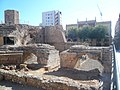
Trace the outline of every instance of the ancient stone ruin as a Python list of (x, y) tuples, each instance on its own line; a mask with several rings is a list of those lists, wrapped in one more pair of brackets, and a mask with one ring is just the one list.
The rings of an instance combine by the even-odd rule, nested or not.
[[(64, 33), (62, 26), (52, 26), (46, 27), (32, 26), (24, 24), (15, 24), (9, 25), (5, 24), (1, 24), (0, 27), (0, 80), (7, 80), (21, 84), (34, 86), (35, 87), (42, 87), (43, 89), (50, 90), (100, 90), (104, 89), (105, 90), (109, 90), (110, 84), (111, 73), (112, 65), (112, 56), (111, 58), (112, 52), (112, 48), (110, 47), (92, 47), (85, 43), (75, 42), (67, 42)], [(103, 84), (100, 83), (103, 82)]]
[(61, 56), (61, 67), (73, 68), (74, 70), (74, 68), (79, 70), (90, 71), (88, 70), (98, 69), (102, 74), (103, 70), (103, 67), (101, 63), (103, 62), (101, 62), (102, 60), (102, 54), (101, 50), (98, 50), (98, 48), (87, 47), (83, 45), (74, 45), (76, 46), (72, 46), (69, 50), (64, 51), (60, 54)]

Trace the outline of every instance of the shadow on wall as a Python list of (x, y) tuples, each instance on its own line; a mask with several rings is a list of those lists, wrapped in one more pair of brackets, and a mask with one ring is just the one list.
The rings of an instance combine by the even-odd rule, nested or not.
[(89, 71), (85, 71), (73, 69), (64, 68), (60, 68), (59, 70), (52, 72), (44, 73), (47, 75), (54, 75), (59, 77), (64, 76), (62, 77), (66, 77), (76, 80), (87, 80), (100, 79), (101, 75), (100, 77), (100, 73), (98, 69), (94, 69)]

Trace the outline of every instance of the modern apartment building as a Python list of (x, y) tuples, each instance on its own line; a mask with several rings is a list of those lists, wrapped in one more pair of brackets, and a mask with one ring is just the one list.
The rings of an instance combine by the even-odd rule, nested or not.
[(4, 14), (5, 18), (5, 24), (10, 25), (15, 24), (19, 24), (19, 12), (15, 10), (5, 10)]
[(62, 13), (61, 12), (57, 10), (54, 10), (52, 11), (43, 12), (42, 15), (42, 26), (49, 26), (62, 25)]

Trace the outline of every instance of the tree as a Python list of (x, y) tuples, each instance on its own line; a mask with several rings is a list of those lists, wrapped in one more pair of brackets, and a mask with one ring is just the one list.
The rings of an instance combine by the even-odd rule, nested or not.
[(94, 27), (88, 26), (86, 26), (82, 28), (76, 29), (72, 29), (68, 31), (68, 35), (67, 35), (69, 39), (73, 39), (71, 40), (75, 41), (75, 39), (79, 39), (77, 38), (85, 40), (88, 39), (96, 39), (99, 40), (108, 38), (106, 37), (108, 33), (107, 32), (107, 27), (99, 25), (99, 26)]
[(78, 30), (78, 35), (79, 39), (83, 39), (84, 40), (90, 38), (90, 35), (92, 31), (92, 27), (86, 26), (88, 27), (83, 27), (83, 28)]
[(99, 25), (100, 26), (96, 26), (92, 32), (91, 34), (92, 38), (99, 40), (101, 39), (105, 39), (107, 34), (107, 27)]
[(78, 30), (76, 29), (71, 29), (69, 30), (68, 31), (68, 35), (67, 35), (69, 39), (73, 40), (71, 41), (76, 41), (78, 37)]

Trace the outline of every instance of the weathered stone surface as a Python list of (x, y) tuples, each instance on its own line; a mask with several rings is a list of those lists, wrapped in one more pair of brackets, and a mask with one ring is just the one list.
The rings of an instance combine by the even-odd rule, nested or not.
[[(74, 69), (85, 70), (90, 70), (94, 68), (94, 69), (96, 68), (100, 71), (102, 76), (102, 80), (104, 84), (103, 86), (106, 88), (106, 87), (109, 88), (110, 86), (111, 78), (110, 78), (112, 66), (112, 48), (110, 47), (90, 47), (78, 46), (74, 46), (72, 47), (68, 50), (64, 51), (60, 53), (61, 59), (60, 64), (61, 62), (61, 67), (74, 68)], [(86, 56), (87, 55), (89, 59), (87, 61)]]
[(5, 13), (5, 24), (9, 25), (18, 24), (19, 24), (19, 12), (15, 10), (5, 10), (4, 15)]
[(111, 47), (87, 47), (79, 45), (76, 45), (72, 47), (68, 50), (64, 51), (60, 53), (61, 59), (61, 67), (67, 67), (71, 68), (81, 65), (78, 63), (81, 63), (81, 59), (86, 55), (91, 59), (96, 60), (98, 60), (99, 63), (102, 64), (103, 68), (104, 66), (104, 72), (111, 72), (112, 56), (111, 58), (112, 54), (112, 50)]
[(98, 90), (99, 86), (100, 88), (99, 82), (98, 80), (94, 80), (82, 81), (76, 81), (68, 78), (62, 77), (51, 76), (45, 75), (35, 76), (31, 74), (28, 74), (21, 72), (8, 71), (0, 69), (0, 75), (3, 75), (5, 80), (7, 80), (18, 83), (22, 84), (26, 84), (32, 86), (40, 88), (42, 87), (43, 89), (50, 90)]
[(1, 76), (0, 74), (0, 81), (4, 79), (2, 74)]
[(102, 73), (104, 69), (104, 68), (100, 62), (96, 60), (91, 59), (87, 59), (89, 60), (84, 61), (81, 63), (79, 68), (78, 69), (80, 70), (87, 71), (95, 69), (98, 69), (101, 73), (102, 75)]
[[(83, 46), (74, 46), (72, 47), (68, 50), (64, 51), (60, 53), (61, 61), (60, 60), (61, 66), (62, 67), (73, 68), (80, 67), (81, 63), (83, 63), (84, 60), (85, 62), (89, 60), (90, 59), (92, 59), (98, 61), (100, 64), (102, 60), (101, 61), (102, 57), (102, 51), (98, 49), (88, 47), (81, 45)], [(90, 67), (89, 65), (88, 67)]]
[(58, 26), (54, 26), (48, 27), (50, 26), (47, 27), (46, 25), (45, 30), (45, 42), (48, 43), (60, 43), (67, 42), (64, 34), (62, 26), (56, 25)]
[(22, 58), (23, 52), (21, 51), (0, 51), (0, 64), (18, 64), (22, 63)]
[(60, 66), (60, 62), (59, 51), (54, 48), (56, 47), (46, 44), (28, 44), (30, 45), (21, 46), (17, 47), (17, 46), (12, 47), (14, 46), (9, 46), (7, 47), (7, 51), (3, 51), (6, 50), (6, 47), (3, 47), (1, 52), (0, 50), (0, 64), (23, 64), (23, 63), (31, 65), (29, 64), (39, 64), (43, 65), (52, 69), (53, 68)]
[[(77, 69), (78, 71), (82, 70), (83, 71), (80, 77), (84, 79), (89, 79), (93, 76), (97, 77), (101, 71), (110, 75), (111, 71), (111, 61), (112, 63), (111, 57), (111, 53), (110, 48), (100, 47), (102, 48), (84, 46), (82, 45), (73, 46), (71, 45), (82, 44), (77, 42), (75, 43), (67, 43), (64, 35), (62, 26), (56, 26), (41, 28), (39, 27), (22, 24), (11, 25), (9, 26), (3, 24), (1, 25), (0, 26), (0, 45), (5, 45), (4, 40), (4, 36), (14, 37), (15, 39), (14, 38), (15, 45), (11, 46), (0, 46), (0, 51), (3, 53), (0, 52), (0, 60), (1, 64), (19, 64), (24, 63), (30, 65), (28, 66), (33, 65), (33, 67), (36, 65), (42, 64), (46, 68), (44, 69), (48, 69), (48, 67), (54, 68), (58, 66), (59, 66), (60, 62), (59, 51), (55, 50), (57, 49), (61, 51), (67, 49), (71, 46), (72, 46), (69, 50), (61, 53), (61, 67), (65, 67), (73, 69), (72, 73), (76, 73), (74, 69)], [(84, 90), (89, 89), (87, 90), (96, 89), (94, 86), (90, 86), (88, 83), (84, 85), (83, 83), (81, 84), (73, 81), (69, 79), (70, 80), (63, 79), (57, 77), (57, 81), (56, 79), (52, 80), (50, 76), (50, 79), (43, 77), (38, 80), (38, 78), (32, 76), (26, 75), (23, 70), (23, 74), (15, 72), (10, 71), (15, 69), (8, 67), (5, 66), (4, 69), (5, 69), (11, 72), (5, 72), (1, 74), (5, 76), (5, 80), (11, 80), (11, 81), (20, 83), (27, 84), (38, 87), (42, 87), (48, 90), (77, 90), (81, 89)], [(42, 44), (43, 43), (47, 43), (56, 46), (54, 47), (46, 44)], [(19, 55), (15, 53), (19, 51), (21, 51), (20, 55)], [(27, 66), (23, 68), (28, 71)], [(104, 83), (108, 83), (107, 79)], [(30, 44), (32, 43), (37, 43), (37, 44)], [(93, 41), (93, 46), (94, 44), (94, 39)], [(40, 44), (39, 45), (38, 43), (42, 43)], [(97, 43), (96, 40), (95, 43)]]
[[(32, 58), (31, 58), (28, 60), (28, 57), (30, 57), (32, 52), (32, 54), (35, 54), (33, 55), (37, 57), (37, 62), (34, 64), (38, 64), (36, 63), (41, 64), (42, 64), (47, 66), (53, 68), (60, 65), (60, 62), (59, 51), (56, 50), (54, 46), (51, 46), (47, 44), (41, 44), (43, 45), (37, 44), (39, 45), (34, 44), (36, 45), (24, 46), (25, 47), (20, 47), (24, 52), (24, 56), (26, 57), (24, 61), (27, 61), (26, 63), (30, 64), (29, 60), (30, 62)], [(30, 55), (28, 53), (28, 56), (27, 55), (26, 55), (29, 51)], [(31, 64), (33, 64), (32, 62)]]

